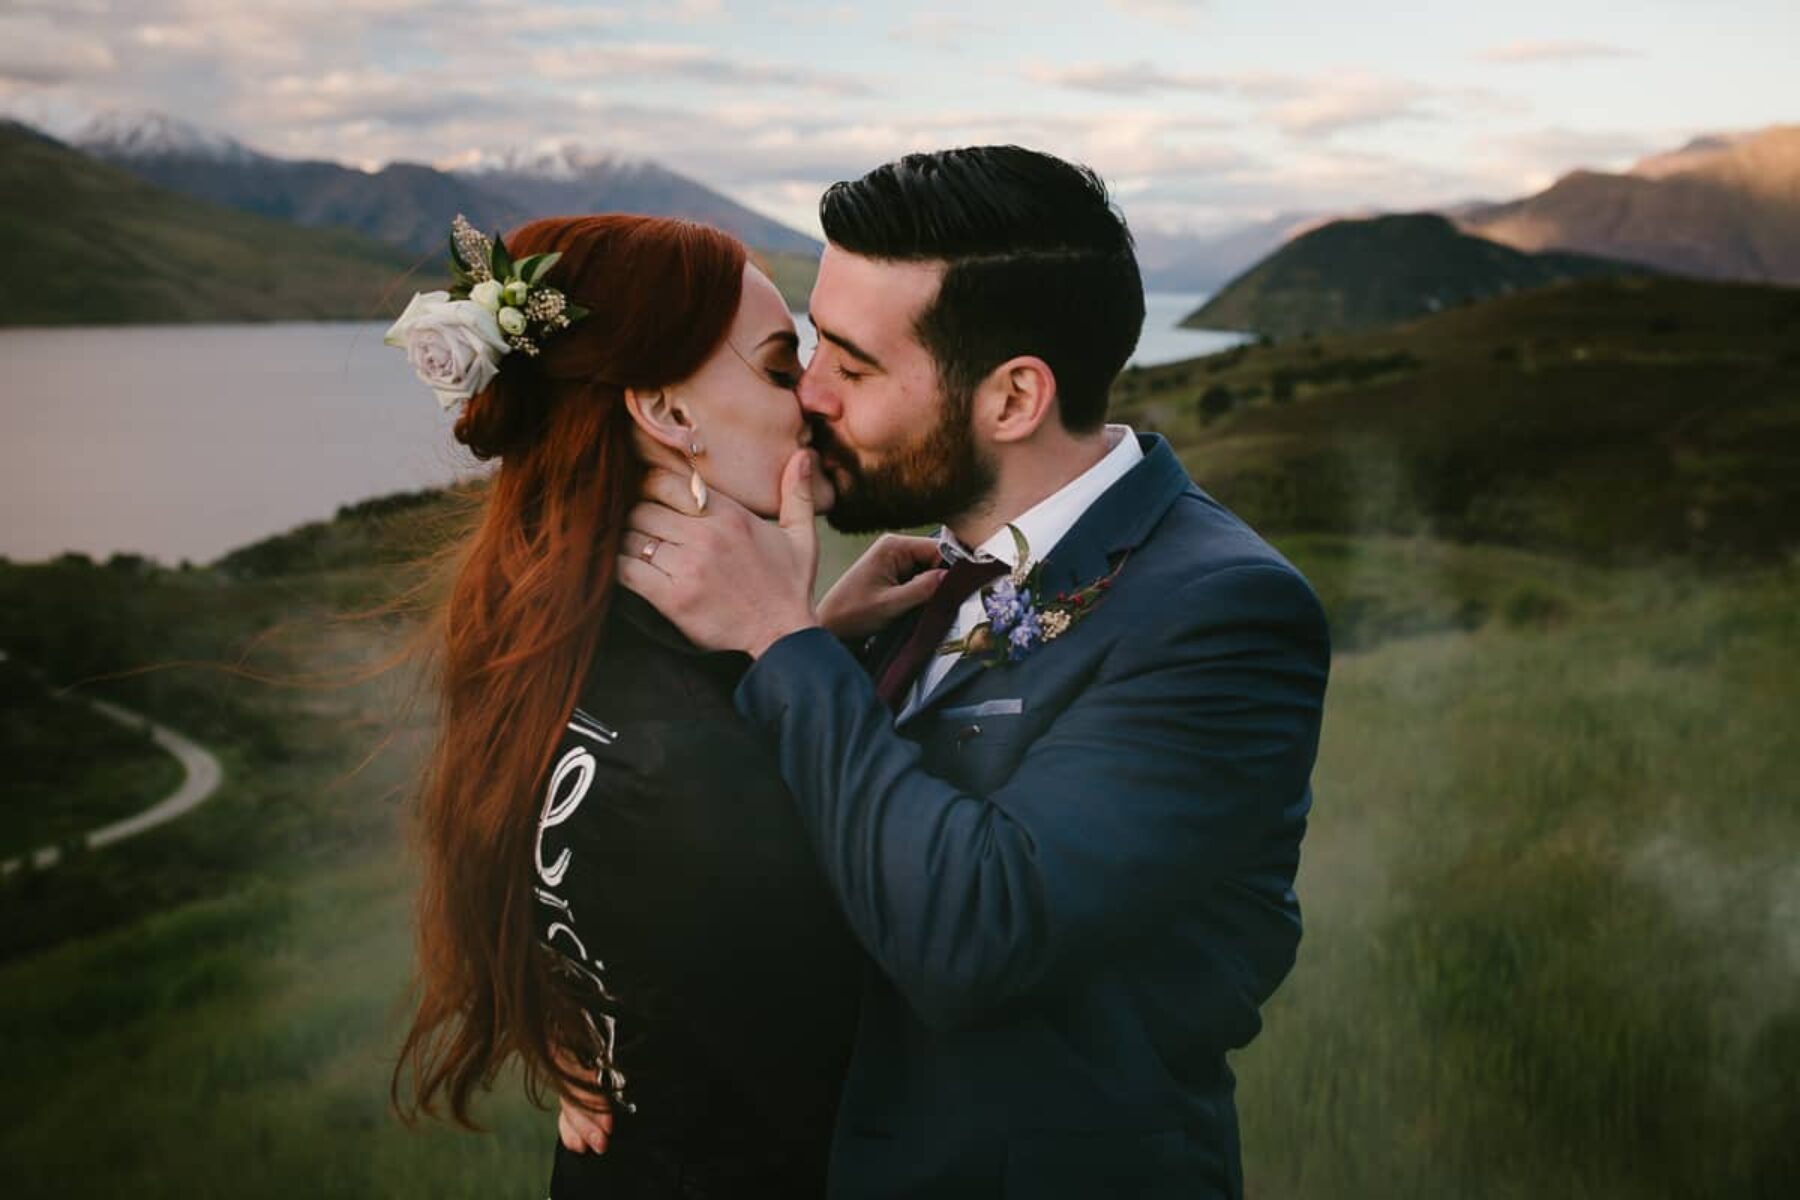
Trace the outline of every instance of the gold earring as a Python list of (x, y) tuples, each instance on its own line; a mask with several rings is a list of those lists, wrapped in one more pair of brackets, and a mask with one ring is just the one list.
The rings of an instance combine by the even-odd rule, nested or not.
[(689, 452), (691, 472), (689, 483), (690, 491), (700, 512), (706, 511), (709, 492), (707, 486), (699, 471), (697, 460), (703, 449), (697, 437), (690, 442)]

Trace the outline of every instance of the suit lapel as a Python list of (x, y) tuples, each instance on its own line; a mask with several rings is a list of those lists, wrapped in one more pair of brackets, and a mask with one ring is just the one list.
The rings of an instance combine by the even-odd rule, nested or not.
[(862, 664), (872, 679), (879, 679), (890, 661), (907, 640), (922, 614), (923, 604), (903, 614), (875, 634), (862, 658)]
[(897, 722), (896, 729), (907, 726), (931, 710), (985, 668), (981, 662), (965, 655), (955, 662), (946, 676), (915, 710)]
[[(1191, 481), (1165, 439), (1157, 433), (1137, 434), (1145, 458), (1102, 494), (1044, 557), (1043, 586), (1050, 595), (1074, 590), (1108, 574), (1118, 556), (1140, 545)], [(980, 661), (964, 655), (915, 711), (897, 724), (904, 727), (938, 706), (987, 667)]]

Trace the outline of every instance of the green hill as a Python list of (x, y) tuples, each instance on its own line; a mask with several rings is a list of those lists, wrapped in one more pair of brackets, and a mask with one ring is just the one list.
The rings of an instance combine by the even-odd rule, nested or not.
[(406, 278), (417, 256), (347, 233), (307, 229), (202, 202), (153, 186), (15, 123), (0, 123), (0, 240), (11, 249), (0, 261), (0, 325), (33, 325), (381, 318), (398, 312), (407, 295), (424, 281)]
[(1411, 214), (1332, 222), (1292, 240), (1227, 285), (1183, 321), (1183, 327), (1244, 330), (1279, 338), (1374, 328), (1487, 298), (1573, 279), (1603, 275), (1648, 274), (1649, 268), (1567, 253), (1530, 254), (1458, 231), (1448, 219), (1432, 214)]
[(1243, 347), (1201, 360), (1126, 373), (1114, 397), (1118, 418), (1169, 433), (1199, 481), (1261, 529), (1416, 533), (1577, 553), (1614, 561), (1677, 553), (1718, 561), (1779, 559), (1800, 542), (1800, 301), (1800, 290), (1662, 278), (1592, 280), (1498, 299), (1375, 332)]
[(234, 580), (264, 579), (334, 570), (358, 570), (419, 560), (462, 530), (458, 522), (468, 515), (485, 487), (482, 481), (476, 480), (459, 485), (394, 493), (339, 507), (331, 519), (309, 522), (230, 551), (210, 565)]

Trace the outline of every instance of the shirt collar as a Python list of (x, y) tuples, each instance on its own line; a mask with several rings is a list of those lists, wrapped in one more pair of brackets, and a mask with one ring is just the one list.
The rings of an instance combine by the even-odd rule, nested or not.
[[(1103, 493), (1132, 470), (1144, 456), (1134, 431), (1127, 425), (1110, 424), (1106, 426), (1107, 436), (1118, 440), (1098, 462), (1028, 510), (1010, 521), (1026, 538), (1031, 563), (1044, 557)], [(945, 526), (936, 535), (941, 556), (947, 565), (965, 557), (983, 561), (1002, 561), (1015, 571), (1021, 567), (1012, 533), (1004, 526), (972, 552), (963, 546)]]

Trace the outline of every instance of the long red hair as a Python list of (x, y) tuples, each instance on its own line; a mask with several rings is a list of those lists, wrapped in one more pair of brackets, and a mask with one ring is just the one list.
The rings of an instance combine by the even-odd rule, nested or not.
[(456, 554), (453, 585), (430, 630), (438, 722), (419, 797), (418, 830), (424, 872), (417, 913), (417, 1006), (391, 1081), (392, 1104), (408, 1120), (446, 1100), (451, 1119), (467, 1127), (474, 1089), (489, 1087), (512, 1054), (521, 1057), (531, 1100), (541, 1104), (545, 1086), (566, 1097), (577, 1080), (556, 1063), (555, 1048), (593, 1052), (577, 1002), (535, 938), (532, 847), (541, 798), (557, 740), (576, 703), (611, 597), (623, 523), (642, 480), (623, 390), (664, 388), (693, 374), (722, 341), (740, 303), (746, 248), (708, 225), (660, 218), (604, 215), (533, 220), (505, 239), (511, 256), (561, 251), (545, 281), (591, 312), (544, 342), (539, 357), (510, 354), (491, 386), (467, 401), (454, 433), (479, 459), (500, 461), (473, 531)]

